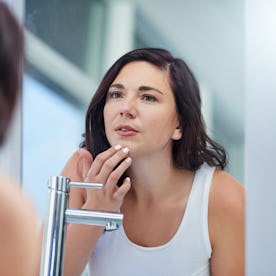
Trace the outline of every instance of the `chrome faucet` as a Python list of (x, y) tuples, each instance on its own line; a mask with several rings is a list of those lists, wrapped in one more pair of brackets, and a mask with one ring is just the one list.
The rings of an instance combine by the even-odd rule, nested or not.
[(48, 214), (45, 221), (43, 237), (41, 262), (40, 269), (40, 276), (63, 276), (63, 265), (65, 241), (66, 227), (67, 223), (75, 223), (92, 225), (105, 226), (105, 230), (108, 231), (116, 230), (122, 223), (123, 218), (123, 214), (114, 212), (93, 211), (78, 209), (68, 209), (68, 196), (70, 187), (71, 187), (102, 189), (102, 184), (94, 183), (70, 182), (70, 179), (62, 176), (55, 176), (50, 178), (48, 183), (49, 193)]

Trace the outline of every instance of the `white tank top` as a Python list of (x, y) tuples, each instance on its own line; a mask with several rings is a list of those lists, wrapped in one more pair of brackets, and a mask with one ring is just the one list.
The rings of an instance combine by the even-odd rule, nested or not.
[(99, 240), (92, 256), (89, 261), (88, 268), (90, 276), (108, 276), (112, 275), (119, 276), (210, 276), (210, 267), (209, 263), (212, 251), (208, 231), (208, 202), (210, 185), (215, 168), (210, 167), (204, 163), (196, 172), (190, 194), (188, 199), (184, 216), (176, 233), (172, 239), (164, 245), (153, 247), (145, 247), (135, 244), (128, 239), (122, 226), (117, 231), (104, 232)]

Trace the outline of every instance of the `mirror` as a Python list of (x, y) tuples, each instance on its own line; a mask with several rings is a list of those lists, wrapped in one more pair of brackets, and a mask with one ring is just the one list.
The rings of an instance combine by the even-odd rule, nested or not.
[(58, 175), (67, 160), (82, 141), (85, 111), (94, 91), (107, 68), (122, 54), (134, 48), (145, 47), (157, 47), (166, 48), (186, 61), (193, 71), (200, 85), (205, 119), (209, 134), (226, 148), (230, 161), (226, 169), (242, 183), (244, 182), (244, 24), (244, 12), (243, 1), (174, 1), (142, 0), (100, 1), (92, 0), (86, 1), (62, 0), (58, 1), (26, 0), (27, 67), (24, 80), (24, 108), (23, 181), (24, 187), (33, 197), (43, 218), (47, 205), (47, 190), (46, 183), (50, 175)]
[[(226, 148), (230, 160), (227, 170), (242, 183), (244, 182), (244, 58), (244, 35), (243, 31), (244, 9), (242, 1), (220, 2), (192, 1), (150, 1), (145, 0), (131, 1), (85, 1), (77, 2), (73, 0), (48, 1), (38, 0), (26, 0), (27, 58), (28, 65), (25, 73), (24, 84), (24, 100), (23, 179), (24, 187), (33, 195), (43, 215), (46, 204), (46, 187), (42, 187), (49, 176), (58, 174), (66, 161), (82, 140), (81, 134), (83, 133), (85, 110), (98, 83), (106, 69), (122, 54), (133, 48), (149, 46), (166, 48), (176, 55), (184, 59), (192, 69), (200, 84), (203, 103), (203, 110), (209, 134)], [(55, 160), (51, 157), (55, 154)]]

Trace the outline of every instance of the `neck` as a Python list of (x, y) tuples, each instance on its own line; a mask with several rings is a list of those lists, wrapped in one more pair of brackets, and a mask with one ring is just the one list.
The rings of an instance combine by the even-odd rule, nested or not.
[(185, 189), (185, 184), (186, 180), (190, 183), (193, 176), (193, 172), (181, 169), (178, 169), (173, 166), (173, 161), (168, 158), (163, 158), (159, 156), (155, 157), (149, 157), (142, 159), (134, 159), (131, 167), (128, 172), (131, 178), (132, 187), (128, 195), (138, 202), (148, 203), (157, 202), (161, 200), (168, 199), (172, 196), (175, 196), (180, 190)]

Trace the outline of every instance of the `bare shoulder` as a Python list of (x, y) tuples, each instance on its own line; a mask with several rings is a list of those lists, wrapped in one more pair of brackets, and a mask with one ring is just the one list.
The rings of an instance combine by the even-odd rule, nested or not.
[(37, 214), (33, 204), (29, 198), (22, 192), (18, 184), (13, 183), (10, 179), (1, 174), (0, 177), (1, 181), (0, 192), (0, 223), (1, 227), (0, 232), (0, 242), (1, 246), (0, 251), (0, 264), (2, 275), (34, 275), (34, 268), (37, 267), (39, 252), (39, 223)]
[(212, 275), (244, 275), (244, 260), (245, 226), (245, 189), (239, 182), (226, 172), (217, 170), (214, 175), (210, 191), (209, 200), (209, 214), (208, 218), (210, 239), (213, 251), (211, 261), (211, 265)]
[(72, 155), (68, 160), (62, 170), (61, 175), (65, 176), (69, 178), (74, 181), (80, 181), (81, 179), (81, 157), (78, 150), (72, 154)]
[[(83, 181), (82, 172), (83, 161), (79, 151), (76, 151), (69, 159), (66, 163), (61, 173), (61, 175), (67, 177), (72, 181), (81, 182)], [(79, 208), (83, 205), (85, 197), (85, 189), (77, 188), (70, 188), (69, 203), (69, 207), (72, 208)]]
[(234, 178), (226, 172), (220, 170), (216, 170), (213, 177), (210, 193), (209, 204), (209, 212), (213, 213), (213, 212), (217, 215), (220, 213), (225, 213), (226, 212), (230, 214), (234, 213), (244, 208), (245, 194), (245, 190), (243, 186)]

